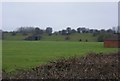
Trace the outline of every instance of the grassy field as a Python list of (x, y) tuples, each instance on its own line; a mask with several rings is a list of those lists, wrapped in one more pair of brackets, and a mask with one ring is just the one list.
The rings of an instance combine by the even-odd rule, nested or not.
[[(84, 33), (80, 34), (78, 33), (74, 33), (70, 35), (69, 34), (70, 39), (68, 41), (79, 41), (81, 38), (82, 42), (85, 42), (86, 38), (89, 42), (94, 42), (92, 41), (96, 42), (97, 40), (97, 36), (93, 36), (93, 34), (91, 33)], [(47, 35), (49, 34), (42, 34), (41, 37), (42, 35), (42, 39), (40, 40), (47, 41), (66, 41), (65, 38), (68, 36), (65, 35), (56, 35), (54, 34), (50, 36)], [(25, 39), (26, 37), (31, 35), (32, 34), (25, 35), (19, 34), (19, 33), (14, 36), (13, 37), (11, 33), (4, 33), (4, 40), (10, 40), (14, 41), (12, 40), (19, 41)]]
[(104, 48), (103, 43), (99, 42), (67, 42), (63, 41), (63, 42), (58, 41), (60, 42), (52, 41), (3, 41), (2, 53), (3, 53), (2, 59), (3, 63), (3, 69), (9, 72), (10, 71), (14, 71), (15, 69), (22, 68), (29, 68), (34, 67), (38, 65), (46, 63), (50, 60), (53, 60), (57, 58), (57, 59), (61, 57), (67, 57), (76, 55), (80, 55), (81, 56), (91, 52), (95, 52), (97, 53), (101, 52), (102, 54), (102, 52), (107, 53), (112, 52), (116, 52), (119, 50), (116, 48)]

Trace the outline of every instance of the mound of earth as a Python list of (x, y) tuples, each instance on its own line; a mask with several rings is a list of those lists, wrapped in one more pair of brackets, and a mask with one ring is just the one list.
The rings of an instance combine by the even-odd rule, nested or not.
[(35, 68), (33, 68), (29, 70), (23, 70), (17, 71), (17, 73), (13, 75), (8, 74), (5, 72), (3, 72), (3, 79), (119, 79), (120, 77), (119, 73), (120, 73), (118, 70), (120, 69), (119, 65), (118, 67), (119, 61), (120, 53), (106, 54), (99, 54), (91, 53), (86, 56), (82, 57), (72, 57), (68, 59), (63, 58), (55, 61), (49, 62), (49, 63), (45, 65), (41, 65)]

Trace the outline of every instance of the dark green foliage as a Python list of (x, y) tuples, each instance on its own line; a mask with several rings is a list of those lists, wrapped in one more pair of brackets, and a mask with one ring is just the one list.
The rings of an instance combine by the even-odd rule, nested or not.
[(11, 35), (14, 36), (16, 35), (16, 32), (13, 31)]
[(53, 34), (48, 34), (50, 36)]
[(58, 35), (60, 33), (58, 32), (54, 32), (55, 35)]
[(67, 34), (70, 35), (72, 32), (71, 28), (69, 27), (65, 30), (67, 30)]
[(80, 30), (80, 28), (77, 28), (77, 32), (80, 33), (81, 33)]
[(112, 36), (112, 34), (102, 33), (104, 34), (100, 34), (97, 39), (98, 42), (103, 42), (105, 39), (113, 37)]
[(83, 40), (79, 39), (80, 42)]
[(67, 31), (65, 30), (63, 30), (61, 31), (62, 35), (67, 35)]
[(115, 32), (111, 29), (109, 29), (105, 32), (112, 33), (113, 33)]
[(36, 35), (40, 34), (40, 30), (37, 26), (37, 28), (35, 28), (35, 35)]
[(103, 42), (105, 38), (103, 35), (100, 35), (97, 40), (99, 41), (97, 42)]
[(27, 32), (23, 32), (22, 35), (26, 35), (24, 36), (28, 35)]
[(98, 33), (93, 33), (93, 37), (98, 36), (100, 34)]
[(76, 33), (77, 32), (74, 28), (73, 30), (72, 28), (71, 33)]
[(42, 37), (41, 36), (33, 35), (34, 36), (29, 36), (24, 39), (26, 40), (41, 40)]
[(105, 29), (101, 29), (100, 31), (101, 33), (105, 33), (107, 31)]
[(64, 40), (70, 40), (70, 37), (68, 36), (64, 38), (66, 39)]
[(52, 35), (52, 28), (51, 27), (47, 27), (46, 29), (46, 33), (50, 36)]
[(34, 34), (36, 35), (43, 34), (45, 32), (43, 30), (37, 27), (36, 29), (35, 27)]
[(2, 30), (0, 30), (0, 41), (2, 38)]
[(19, 28), (18, 28), (16, 32), (23, 34), (24, 33), (34, 33), (35, 29), (36, 28), (30, 27), (21, 27)]
[(88, 42), (87, 38), (85, 41)]

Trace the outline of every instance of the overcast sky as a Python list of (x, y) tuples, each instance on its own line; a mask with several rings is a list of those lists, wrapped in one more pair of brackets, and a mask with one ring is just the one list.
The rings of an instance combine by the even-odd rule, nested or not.
[(38, 26), (42, 29), (44, 29), (49, 26), (53, 28), (55, 30), (59, 30), (64, 29), (69, 26), (70, 27), (76, 29), (79, 27), (84, 26), (88, 28), (104, 29), (108, 29), (118, 25), (118, 7), (117, 2), (70, 2), (72, 3), (66, 2), (59, 2), (55, 3), (49, 2), (44, 3), (40, 2), (4, 2), (2, 5), (2, 29), (11, 31), (16, 29), (21, 26)]

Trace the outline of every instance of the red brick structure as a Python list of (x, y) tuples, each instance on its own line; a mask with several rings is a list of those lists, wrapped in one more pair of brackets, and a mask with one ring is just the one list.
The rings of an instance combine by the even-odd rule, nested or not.
[(118, 37), (116, 38), (111, 38), (104, 40), (104, 47), (111, 48), (120, 48), (120, 38)]

